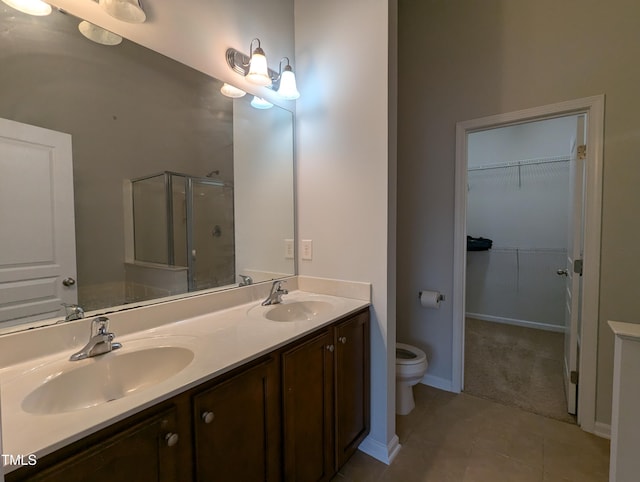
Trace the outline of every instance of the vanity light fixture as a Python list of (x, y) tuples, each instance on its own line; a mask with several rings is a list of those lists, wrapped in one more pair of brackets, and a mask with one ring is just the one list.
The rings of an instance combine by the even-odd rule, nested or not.
[(254, 96), (251, 102), (250, 101), (251, 106), (257, 109), (263, 110), (272, 108), (273, 106), (274, 105), (264, 99), (257, 96)]
[(87, 21), (84, 20), (79, 23), (78, 28), (82, 35), (88, 39), (99, 44), (110, 46), (114, 46), (119, 44), (123, 41), (122, 37)]
[[(226, 60), (231, 69), (237, 73), (245, 77), (248, 81), (261, 86), (266, 86), (276, 90), (279, 95), (284, 99), (289, 100), (294, 100), (300, 97), (299, 93), (296, 86), (295, 76), (288, 57), (283, 57), (280, 63), (278, 73), (268, 68), (266, 57), (258, 38), (254, 38), (251, 42), (250, 47), (251, 56), (248, 56), (232, 48), (227, 49), (226, 54)], [(286, 61), (286, 66), (282, 67), (283, 61)], [(254, 43), (258, 44), (254, 50)]]
[[(261, 47), (259, 38), (256, 38), (251, 41), (250, 47), (251, 55), (248, 64), (248, 71), (245, 76), (249, 82), (262, 86), (267, 86), (272, 84), (271, 77), (269, 74), (265, 53)], [(257, 47), (252, 50), (254, 41), (257, 41)]]
[(246, 92), (228, 83), (224, 83), (220, 90), (222, 94), (227, 97), (234, 98), (240, 98), (246, 95)]
[[(291, 67), (290, 62), (288, 57), (283, 57), (280, 62), (279, 69), (280, 70), (279, 79), (280, 83), (277, 92), (283, 99), (290, 100), (296, 100), (301, 96), (297, 89), (295, 75)], [(282, 62), (286, 59), (286, 66), (282, 70)]]
[(47, 3), (41, 0), (2, 0), (2, 2), (11, 7), (19, 11), (30, 15), (39, 16), (44, 16), (49, 15), (52, 11), (52, 7)]
[(108, 14), (117, 19), (125, 22), (134, 23), (143, 23), (146, 19), (146, 15), (139, 0), (99, 0), (99, 4)]

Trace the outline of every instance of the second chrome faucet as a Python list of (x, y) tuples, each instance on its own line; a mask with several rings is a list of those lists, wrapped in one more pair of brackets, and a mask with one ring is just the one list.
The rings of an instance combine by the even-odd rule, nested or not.
[(271, 288), (270, 292), (267, 298), (262, 302), (262, 306), (266, 306), (274, 304), (278, 304), (282, 302), (282, 295), (288, 294), (288, 290), (284, 289), (281, 285), (287, 281), (274, 281)]
[(115, 334), (108, 331), (109, 319), (104, 316), (95, 317), (91, 322), (91, 334), (88, 343), (79, 351), (70, 356), (70, 360), (75, 361), (107, 353), (122, 347), (121, 343), (113, 342)]

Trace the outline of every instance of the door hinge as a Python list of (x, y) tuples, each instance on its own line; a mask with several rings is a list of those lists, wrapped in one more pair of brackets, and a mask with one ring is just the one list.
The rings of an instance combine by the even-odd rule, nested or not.
[(577, 149), (577, 157), (579, 160), (583, 160), (586, 159), (587, 150), (587, 146), (585, 145), (579, 145)]
[(570, 382), (573, 384), (578, 384), (578, 378), (579, 380), (578, 372), (574, 370), (570, 372)]
[(573, 268), (573, 272), (582, 276), (583, 272), (583, 260), (581, 259), (575, 259), (574, 262)]

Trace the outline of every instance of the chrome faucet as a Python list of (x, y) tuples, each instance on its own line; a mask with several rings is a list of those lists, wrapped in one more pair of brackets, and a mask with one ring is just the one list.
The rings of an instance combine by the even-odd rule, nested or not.
[(282, 295), (288, 294), (288, 290), (287, 290), (282, 287), (282, 283), (285, 283), (285, 281), (274, 281), (272, 285), (271, 290), (268, 297), (262, 302), (262, 306), (266, 306), (274, 304), (278, 304), (282, 302)]
[(251, 276), (245, 275), (240, 274), (239, 276), (241, 279), (241, 280), (238, 286), (240, 287), (247, 286), (253, 284), (253, 280)]
[(95, 317), (91, 322), (91, 336), (88, 343), (78, 352), (70, 356), (70, 360), (75, 361), (100, 355), (122, 347), (121, 343), (113, 342), (115, 334), (108, 331), (109, 319), (104, 316)]
[(84, 318), (85, 313), (81, 306), (76, 304), (72, 304), (62, 303), (62, 306), (64, 306), (67, 314), (66, 315), (64, 321), (69, 321), (76, 320)]

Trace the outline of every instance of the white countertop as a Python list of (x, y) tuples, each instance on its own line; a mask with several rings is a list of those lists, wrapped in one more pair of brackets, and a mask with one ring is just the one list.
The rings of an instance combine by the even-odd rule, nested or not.
[[(263, 307), (256, 301), (117, 337), (115, 338), (124, 345), (121, 349), (99, 357), (71, 362), (68, 357), (76, 350), (68, 350), (25, 361), (0, 370), (3, 454), (43, 456), (142, 410), (255, 359), (334, 321), (369, 305), (369, 301), (307, 292), (298, 290), (285, 296), (283, 304), (304, 300), (328, 301), (333, 307), (310, 321), (279, 322), (266, 320), (262, 315), (269, 307)], [(190, 349), (196, 356), (182, 371), (155, 385), (134, 392), (122, 398), (88, 408), (57, 414), (32, 414), (22, 410), (22, 402), (26, 396), (50, 377), (62, 371), (90, 364), (103, 357), (112, 357), (151, 346), (177, 346)], [(9, 472), (17, 467), (7, 466), (4, 471)]]

